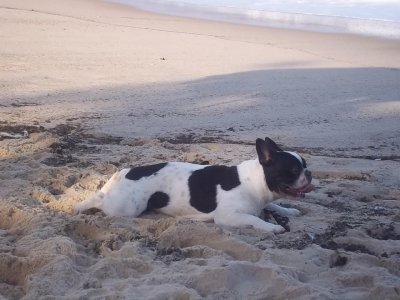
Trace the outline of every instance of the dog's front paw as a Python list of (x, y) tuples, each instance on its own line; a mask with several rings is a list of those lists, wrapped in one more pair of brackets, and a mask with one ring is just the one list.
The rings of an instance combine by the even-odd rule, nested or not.
[(273, 230), (274, 233), (277, 234), (281, 233), (286, 232), (285, 228), (280, 225), (274, 225)]
[(299, 209), (292, 208), (288, 208), (287, 211), (288, 215), (291, 216), (299, 216), (301, 215), (301, 211), (297, 210)]

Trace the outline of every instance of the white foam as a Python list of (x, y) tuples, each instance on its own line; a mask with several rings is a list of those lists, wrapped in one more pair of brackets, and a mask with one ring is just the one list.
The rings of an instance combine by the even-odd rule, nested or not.
[(339, 32), (378, 36), (396, 39), (400, 38), (400, 0), (337, 0), (333, 1), (327, 0), (289, 0), (285, 1), (271, 0), (258, 1), (254, 0), (187, 0), (183, 1), (175, 0), (112, 0), (112, 1), (131, 5), (146, 10), (162, 13), (206, 19), (263, 26), (293, 28), (327, 32)]

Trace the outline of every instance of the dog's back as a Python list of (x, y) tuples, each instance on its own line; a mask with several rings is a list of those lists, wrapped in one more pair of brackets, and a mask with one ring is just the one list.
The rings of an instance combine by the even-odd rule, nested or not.
[(136, 217), (147, 210), (158, 210), (166, 214), (175, 216), (184, 215), (192, 215), (201, 214), (201, 212), (193, 208), (190, 204), (190, 191), (187, 182), (189, 177), (195, 171), (204, 168), (208, 166), (187, 163), (174, 162), (170, 163), (160, 164), (139, 167), (128, 169), (124, 169), (114, 174), (98, 193), (75, 206), (76, 211), (81, 212), (93, 208), (97, 208), (103, 210), (106, 215), (113, 216), (131, 216)]

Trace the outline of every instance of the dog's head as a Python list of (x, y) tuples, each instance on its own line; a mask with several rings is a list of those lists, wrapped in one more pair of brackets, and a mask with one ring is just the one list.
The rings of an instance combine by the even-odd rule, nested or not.
[(312, 178), (311, 172), (307, 168), (306, 161), (297, 153), (288, 151), (284, 151), (278, 147), (276, 143), (267, 137), (265, 140), (259, 139), (256, 140), (256, 146), (259, 162), (263, 168), (267, 185), (271, 191), (282, 195), (287, 195), (295, 197), (304, 197), (305, 193), (313, 191), (315, 187), (311, 184)]

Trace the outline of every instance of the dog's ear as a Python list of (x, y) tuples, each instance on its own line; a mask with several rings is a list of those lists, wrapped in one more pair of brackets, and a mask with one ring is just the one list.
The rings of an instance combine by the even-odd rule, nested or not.
[(265, 142), (269, 144), (269, 147), (275, 151), (275, 152), (278, 151), (283, 151), (273, 140), (268, 137), (266, 137), (265, 140)]
[(265, 141), (259, 138), (256, 141), (256, 148), (259, 161), (262, 164), (268, 164), (271, 160), (276, 152), (281, 150), (276, 150), (280, 148), (273, 142), (273, 141), (269, 139)]

